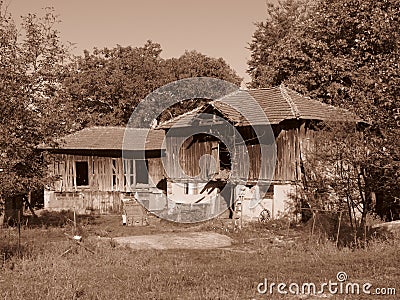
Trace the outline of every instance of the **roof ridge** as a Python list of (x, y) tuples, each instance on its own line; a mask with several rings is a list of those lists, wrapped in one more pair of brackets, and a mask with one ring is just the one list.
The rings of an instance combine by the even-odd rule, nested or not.
[(94, 125), (96, 126), (92, 126), (86, 127), (76, 131), (77, 132), (85, 130), (99, 129), (110, 128), (118, 128), (116, 129), (126, 128), (126, 126), (114, 126), (102, 125), (104, 126), (98, 125)]
[(294, 102), (293, 100), (288, 93), (284, 84), (279, 85), (279, 89), (283, 97), (288, 104), (289, 104), (291, 111), (296, 118), (297, 119), (299, 119), (301, 116), (300, 112), (297, 106)]
[(200, 110), (205, 108), (208, 104), (204, 104), (202, 105), (197, 107), (193, 109), (182, 114), (176, 116), (163, 122), (161, 122), (155, 127), (157, 128), (161, 128), (161, 127), (177, 121), (179, 119), (181, 119), (195, 112), (200, 111)]
[(287, 87), (285, 87), (286, 92), (288, 90), (289, 90), (293, 93), (300, 97), (302, 97), (307, 99), (312, 102), (315, 102), (324, 106), (329, 107), (335, 110), (344, 110), (348, 112), (352, 112), (351, 111), (345, 108), (344, 108), (327, 103), (326, 103), (322, 101), (317, 98), (312, 98), (308, 96), (304, 95), (300, 93), (295, 90), (291, 89)]
[(243, 89), (239, 89), (242, 91), (252, 91), (267, 90), (272, 90), (277, 89), (280, 87), (278, 86), (274, 86), (272, 87), (268, 87), (254, 88), (250, 88), (245, 90)]
[(239, 94), (241, 92), (247, 92), (247, 90), (238, 89), (234, 91), (225, 95), (222, 95), (224, 96), (218, 98), (211, 101), (210, 102), (211, 105), (213, 105), (212, 103), (216, 101), (221, 101), (221, 100), (226, 98), (229, 97)]

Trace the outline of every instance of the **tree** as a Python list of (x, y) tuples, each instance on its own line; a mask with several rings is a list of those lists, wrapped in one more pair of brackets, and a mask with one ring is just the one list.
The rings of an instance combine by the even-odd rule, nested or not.
[[(268, 24), (276, 24), (280, 17), (270, 13), (271, 21), (259, 24), (251, 44), (252, 58), (249, 63), (249, 72), (252, 77), (252, 87), (274, 86), (284, 83), (301, 92), (331, 104), (344, 106), (353, 110), (368, 121), (389, 117), (394, 125), (393, 115), (398, 117), (399, 108), (396, 98), (399, 93), (399, 53), (400, 6), (397, 0), (366, 1), (346, 0), (321, 0), (311, 8), (307, 15), (301, 14), (307, 7), (301, 2), (295, 1), (302, 9), (295, 10), (298, 16), (287, 29), (280, 25), (278, 30)], [(272, 40), (273, 30), (286, 32)], [(287, 13), (285, 17), (291, 19), (291, 14)], [(292, 1), (287, 1), (298, 7)]]
[(194, 50), (192, 51), (187, 51), (178, 58), (165, 59), (165, 65), (166, 73), (169, 74), (169, 82), (186, 78), (195, 77), (208, 77), (221, 79), (240, 86), (242, 80), (230, 66), (221, 58), (211, 58)]
[(373, 191), (377, 188), (369, 175), (371, 171), (370, 153), (373, 146), (365, 143), (364, 132), (353, 123), (325, 122), (316, 126), (317, 130), (314, 135), (314, 145), (309, 153), (304, 154), (302, 164), (304, 174), (303, 179), (303, 199), (307, 199), (307, 204), (313, 209), (336, 211), (347, 211), (350, 224), (355, 234), (355, 238), (359, 234), (364, 232), (364, 228), (368, 216), (372, 210), (373, 200), (371, 196)]
[[(209, 57), (194, 51), (187, 52), (178, 58), (164, 59), (160, 57), (162, 50), (159, 44), (149, 41), (143, 47), (126, 47), (118, 46), (112, 49), (105, 48), (101, 50), (96, 49), (91, 53), (85, 51), (83, 56), (76, 57), (74, 62), (70, 65), (64, 83), (71, 102), (75, 108), (78, 123), (84, 127), (94, 125), (125, 125), (133, 111), (134, 107), (151, 92), (166, 84), (183, 78), (203, 76), (223, 79), (239, 85), (241, 80), (222, 58), (217, 59)], [(191, 106), (195, 107), (199, 103), (192, 103)]]
[(292, 32), (306, 20), (312, 7), (310, 0), (284, 0), (274, 4), (271, 3), (267, 4), (267, 20), (263, 22), (257, 22), (252, 41), (249, 45), (249, 49), (251, 52), (251, 58), (248, 62), (249, 67), (248, 72), (252, 80), (249, 86), (254, 88), (275, 86), (280, 81), (283, 74), (279, 73), (275, 66), (274, 57), (278, 50), (279, 43), (291, 36)]
[(22, 19), (21, 29), (19, 29), (7, 12), (3, 10), (0, 2), (0, 148), (0, 198), (4, 200), (20, 194), (25, 194), (44, 183), (46, 164), (41, 154), (37, 150), (38, 145), (44, 143), (49, 144), (68, 128), (67, 112), (68, 108), (62, 103), (60, 97), (60, 79), (63, 60), (68, 58), (67, 47), (60, 43), (59, 34), (54, 26), (58, 21), (52, 9), (47, 9), (44, 16), (40, 17), (30, 14)]
[(134, 106), (151, 91), (165, 83), (165, 77), (162, 65), (163, 61), (160, 57), (161, 49), (160, 45), (149, 41), (142, 47), (126, 47), (118, 46), (112, 49), (105, 48), (101, 50), (95, 48), (93, 52), (85, 51), (83, 56), (76, 57), (73, 63), (69, 65), (64, 83), (69, 99), (74, 107), (77, 117), (76, 121), (83, 127), (94, 125), (121, 125), (127, 122)]
[[(275, 39), (276, 44), (272, 46), (263, 41), (271, 41), (272, 30), (262, 30), (263, 27), (259, 24), (251, 46), (252, 54), (249, 72), (253, 79), (252, 86), (259, 87), (278, 85), (283, 83), (300, 92), (324, 102), (346, 108), (354, 112), (370, 124), (369, 128), (365, 130), (361, 144), (367, 144), (369, 149), (368, 156), (363, 157), (363, 175), (366, 183), (372, 186), (368, 188), (378, 194), (376, 207), (372, 202), (372, 198), (367, 199), (366, 205), (371, 209), (394, 205), (398, 191), (400, 168), (399, 160), (400, 156), (398, 136), (399, 132), (400, 103), (397, 99), (400, 92), (400, 69), (398, 64), (400, 57), (400, 3), (396, 0), (363, 1), (359, 0), (320, 0), (315, 3), (303, 19), (299, 13), (298, 20), (282, 35)], [(261, 61), (255, 49), (260, 49), (264, 56)], [(271, 20), (277, 20), (276, 16), (270, 14)]]

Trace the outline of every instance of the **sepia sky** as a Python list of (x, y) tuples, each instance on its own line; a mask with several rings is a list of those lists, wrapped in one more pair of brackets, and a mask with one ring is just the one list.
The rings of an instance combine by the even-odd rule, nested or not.
[(163, 50), (162, 57), (178, 57), (186, 50), (196, 50), (204, 54), (214, 57), (223, 57), (247, 83), (250, 79), (246, 74), (247, 64), (250, 54), (246, 48), (255, 29), (254, 22), (264, 20), (266, 16), (266, 3), (274, 0), (203, 0), (199, 1), (187, 0), (107, 0), (4, 0), (5, 5), (19, 23), (19, 16), (24, 15), (30, 12), (39, 14), (43, 13), (43, 8), (49, 6), (54, 7), (62, 22), (59, 26), (63, 40), (75, 43), (74, 54), (81, 54), (84, 49), (92, 50), (93, 47), (113, 47), (118, 44), (125, 46), (142, 46), (148, 39), (161, 44)]

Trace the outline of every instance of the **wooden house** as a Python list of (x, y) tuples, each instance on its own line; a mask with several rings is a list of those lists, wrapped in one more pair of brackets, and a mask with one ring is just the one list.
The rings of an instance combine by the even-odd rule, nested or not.
[[(88, 128), (65, 137), (58, 148), (47, 149), (55, 159), (49, 170), (55, 181), (45, 189), (45, 208), (53, 210), (74, 209), (82, 213), (94, 212), (101, 213), (121, 211), (121, 202), (126, 199), (138, 199), (148, 210), (168, 219), (185, 222), (200, 221), (216, 216), (224, 207), (239, 208), (242, 219), (256, 219), (265, 211), (274, 219), (292, 212), (293, 202), (304, 177), (302, 165), (313, 144), (317, 123), (332, 121), (361, 122), (361, 120), (346, 110), (328, 105), (301, 95), (282, 85), (274, 88), (247, 90), (241, 90), (205, 104), (193, 110), (160, 124), (147, 135), (147, 129), (128, 129), (121, 127), (100, 127)], [(239, 142), (234, 133), (231, 145), (210, 133), (214, 130), (219, 131), (226, 127), (222, 119), (243, 139)], [(270, 130), (268, 139), (260, 139), (257, 129), (266, 125)], [(129, 144), (123, 140), (129, 130)], [(188, 129), (194, 129), (193, 134), (187, 137)], [(254, 100), (258, 108), (248, 104)], [(146, 150), (143, 157), (143, 144)]]
[[(271, 217), (276, 218), (289, 212), (293, 205), (293, 199), (302, 180), (302, 161), (311, 147), (315, 129), (315, 123), (327, 121), (347, 121), (356, 122), (361, 120), (346, 110), (328, 105), (301, 95), (282, 85), (278, 87), (248, 90), (240, 90), (223, 98), (212, 101), (206, 105), (191, 112), (160, 124), (159, 128), (166, 130), (166, 168), (169, 198), (178, 198), (184, 202), (201, 204), (210, 192), (207, 186), (218, 187), (217, 192), (230, 183), (235, 187), (223, 197), (230, 206), (236, 201), (240, 201), (242, 218), (253, 219), (258, 218), (263, 211), (267, 210)], [(218, 118), (208, 117), (212, 115), (224, 118), (243, 136), (244, 143), (236, 144), (234, 150), (239, 157), (249, 155), (247, 174), (243, 166), (245, 161), (240, 159), (233, 163), (239, 164), (236, 175), (231, 173), (232, 164), (227, 146), (214, 136), (206, 133), (219, 125)], [(249, 103), (249, 97), (256, 101), (265, 114), (273, 134), (273, 143), (260, 143), (253, 128), (263, 121), (260, 116)], [(203, 133), (194, 135), (181, 143), (179, 138), (191, 127), (196, 127)], [(201, 158), (207, 155), (210, 159), (202, 165)], [(271, 155), (262, 156), (261, 148)], [(251, 120), (245, 119), (244, 115), (251, 116)], [(257, 205), (253, 205), (251, 199), (256, 200)], [(205, 174), (211, 170), (211, 174)]]
[(150, 201), (154, 209), (162, 209), (165, 202), (164, 194), (166, 189), (161, 158), (164, 151), (161, 147), (165, 132), (159, 130), (133, 129), (127, 129), (123, 127), (93, 127), (87, 128), (67, 136), (61, 140), (57, 148), (47, 148), (46, 150), (51, 154), (52, 162), (49, 167), (50, 176), (55, 180), (44, 190), (44, 208), (51, 210), (61, 210), (74, 209), (79, 213), (100, 213), (121, 212), (121, 201), (136, 198), (141, 198), (145, 201)]

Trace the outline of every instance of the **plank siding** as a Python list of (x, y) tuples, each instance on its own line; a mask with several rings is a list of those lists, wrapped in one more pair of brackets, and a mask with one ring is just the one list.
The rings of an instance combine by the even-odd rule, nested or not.
[[(52, 185), (52, 189), (56, 192), (72, 192), (81, 189), (88, 189), (92, 191), (106, 191), (129, 192), (130, 188), (127, 184), (127, 180), (125, 180), (125, 175), (123, 163), (123, 159), (120, 157), (114, 158), (110, 157), (88, 156), (65, 154), (57, 154), (57, 159), (49, 168), (50, 175), (56, 179)], [(154, 186), (164, 177), (163, 166), (161, 158), (158, 157), (154, 158), (148, 158), (148, 170), (152, 180), (149, 181), (149, 184)], [(76, 162), (88, 162), (88, 172), (89, 186), (77, 186), (76, 181)]]
[[(275, 134), (276, 154), (274, 150), (275, 145), (269, 145), (259, 144), (254, 132), (251, 128), (247, 127), (238, 128), (247, 145), (240, 144), (236, 144), (233, 150), (237, 155), (238, 159), (232, 167), (233, 172), (230, 178), (252, 181), (261, 180), (279, 182), (299, 182), (302, 176), (301, 171), (301, 161), (305, 159), (308, 151), (310, 151), (314, 134), (314, 130), (310, 129), (307, 121), (295, 120), (291, 120), (277, 125), (272, 125)], [(174, 181), (184, 180), (186, 174), (193, 177), (198, 175), (202, 178), (207, 179), (205, 175), (200, 173), (200, 168), (199, 161), (202, 155), (208, 154), (212, 156), (217, 163), (217, 173), (219, 170), (219, 152), (214, 150), (218, 148), (218, 140), (206, 139), (200, 135), (187, 139), (179, 149), (178, 142), (181, 137), (171, 136), (167, 137), (167, 150), (171, 155), (167, 156), (168, 160), (166, 165), (169, 177)], [(249, 165), (248, 174), (246, 174), (246, 169), (245, 158), (248, 154), (249, 160)], [(185, 174), (180, 172), (181, 166)], [(261, 157), (261, 148), (264, 155)], [(262, 159), (264, 168), (262, 168)]]
[[(187, 179), (187, 177), (196, 177), (198, 176), (203, 179), (206, 179), (219, 172), (219, 153), (214, 149), (218, 149), (218, 142), (215, 140), (206, 138), (202, 135), (191, 138), (184, 141), (181, 147), (179, 147), (179, 142), (182, 138), (171, 136), (167, 137), (167, 147), (166, 151), (171, 155), (167, 155), (167, 165), (169, 177), (176, 180)], [(203, 155), (209, 155), (214, 159), (215, 165), (212, 163), (212, 159), (209, 158), (201, 160)], [(204, 163), (203, 164), (201, 169), (200, 162)]]

